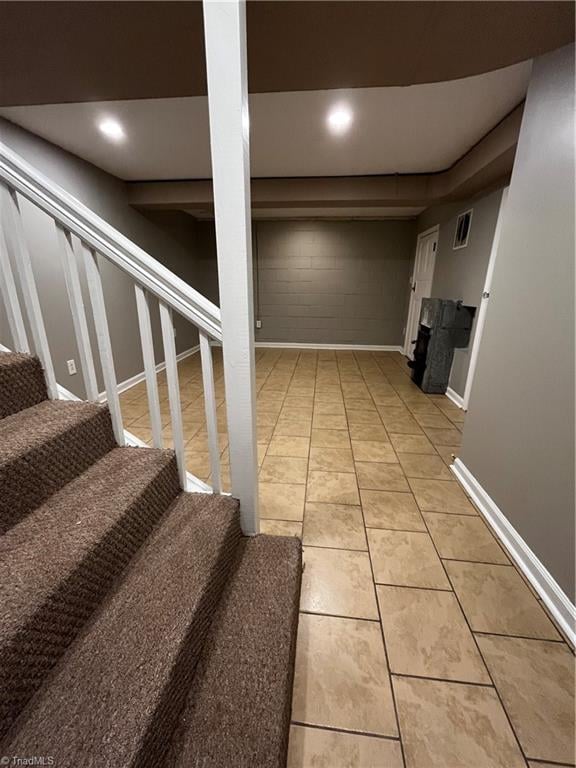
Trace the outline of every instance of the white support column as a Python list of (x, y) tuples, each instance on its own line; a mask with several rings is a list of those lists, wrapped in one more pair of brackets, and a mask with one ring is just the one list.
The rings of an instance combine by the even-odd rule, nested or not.
[(223, 354), (229, 441), (232, 495), (240, 500), (241, 524), (245, 534), (259, 533), (258, 497), (253, 300), (250, 191), (249, 126), (246, 43), (246, 3), (240, 0), (203, 0), (204, 21), (216, 233), (223, 343)]
[(72, 245), (71, 233), (67, 231), (59, 224), (55, 223), (67, 289), (80, 362), (88, 400), (98, 402), (98, 387), (84, 305), (76, 258)]

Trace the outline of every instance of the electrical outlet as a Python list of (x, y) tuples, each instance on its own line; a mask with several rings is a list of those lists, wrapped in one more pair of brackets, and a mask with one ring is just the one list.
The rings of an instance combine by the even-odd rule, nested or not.
[(77, 372), (76, 364), (74, 359), (73, 359), (65, 361), (67, 362), (68, 373), (71, 375), (75, 375)]
[(258, 319), (257, 321), (256, 319), (256, 328), (259, 329), (262, 327), (262, 321)]

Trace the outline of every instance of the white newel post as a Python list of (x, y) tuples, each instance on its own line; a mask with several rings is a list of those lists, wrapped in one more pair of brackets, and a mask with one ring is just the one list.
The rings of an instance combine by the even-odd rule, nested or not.
[(246, 3), (238, 0), (203, 0), (214, 200), (223, 342), (223, 355), (229, 442), (232, 495), (240, 500), (242, 528), (245, 534), (259, 533), (257, 466), (253, 300), (250, 192), (249, 125), (246, 38)]

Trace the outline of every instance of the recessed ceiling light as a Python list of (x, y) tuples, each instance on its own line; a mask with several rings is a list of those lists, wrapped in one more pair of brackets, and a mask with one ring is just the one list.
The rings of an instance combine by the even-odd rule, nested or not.
[(98, 123), (98, 127), (101, 133), (109, 139), (118, 142), (123, 140), (126, 135), (123, 127), (118, 121), (112, 118), (104, 118)]
[(328, 126), (331, 132), (337, 135), (345, 134), (351, 126), (353, 119), (353, 114), (349, 107), (343, 105), (339, 105), (332, 108), (328, 114), (327, 119)]

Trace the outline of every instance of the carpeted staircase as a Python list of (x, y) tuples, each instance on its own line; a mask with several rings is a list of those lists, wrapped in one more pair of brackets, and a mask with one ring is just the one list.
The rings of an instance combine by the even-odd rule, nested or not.
[(49, 401), (40, 363), (30, 356), (0, 352), (0, 755), (53, 758), (55, 766), (66, 767), (277, 768), (285, 765), (291, 702), (291, 693), (301, 571), (301, 547), (298, 539), (262, 536), (243, 538), (239, 526), (238, 501), (226, 496), (182, 493), (172, 451), (116, 446), (107, 407), (90, 403)]

